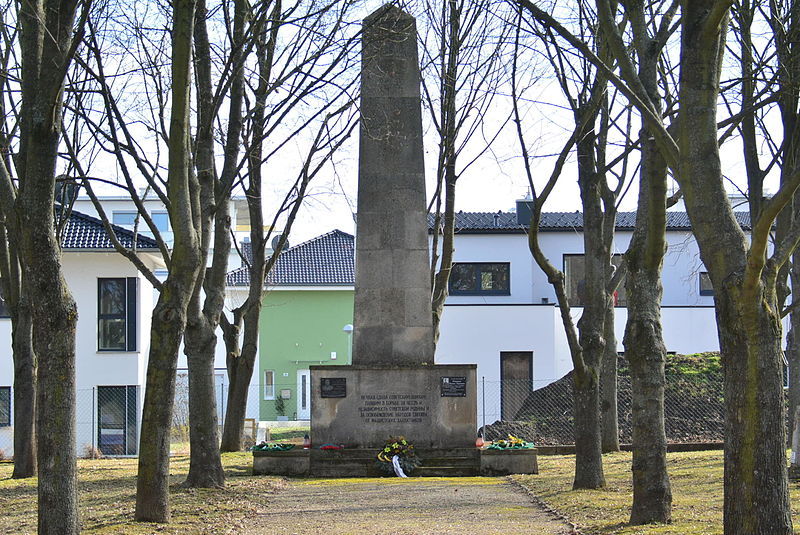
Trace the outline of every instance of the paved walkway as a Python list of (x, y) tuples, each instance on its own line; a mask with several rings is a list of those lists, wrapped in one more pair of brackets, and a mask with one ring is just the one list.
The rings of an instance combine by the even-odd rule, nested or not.
[(538, 535), (569, 535), (571, 528), (536, 505), (527, 494), (505, 478), (476, 478), (338, 479), (294, 480), (271, 500), (267, 514), (260, 514), (248, 523), (249, 533), (278, 534), (397, 535), (460, 534), (479, 533), (483, 535), (534, 533)]

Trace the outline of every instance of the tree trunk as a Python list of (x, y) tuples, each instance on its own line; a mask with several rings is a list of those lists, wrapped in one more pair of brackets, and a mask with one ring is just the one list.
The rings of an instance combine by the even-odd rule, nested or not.
[(54, 177), (55, 156), (58, 137), (56, 132), (39, 132), (38, 140), (42, 143), (28, 147), (38, 155), (28, 154), (26, 166), (26, 185), (29, 189), (21, 194), (19, 215), (22, 240), (20, 255), (23, 265), (36, 267), (24, 270), (23, 282), (26, 299), (37, 305), (32, 310), (34, 353), (40, 356), (37, 372), (37, 397), (35, 406), (48, 408), (36, 412), (37, 463), (40, 470), (38, 482), (38, 534), (69, 534), (78, 532), (75, 416), (75, 338), (77, 318), (77, 309), (62, 275), (60, 248), (54, 233), (52, 199), (35, 190), (48, 187), (46, 177)]
[(605, 324), (605, 347), (601, 377), (601, 397), (600, 404), (602, 428), (602, 452), (606, 453), (620, 451), (619, 440), (617, 390), (618, 372), (618, 358), (614, 328), (615, 324), (615, 311), (613, 305), (610, 305), (606, 313)]
[(599, 379), (596, 368), (587, 368), (582, 374), (576, 370), (574, 376), (574, 394), (576, 465), (573, 489), (597, 489), (605, 486), (601, 447), (601, 424), (599, 418)]
[(12, 478), (26, 478), (35, 476), (37, 471), (36, 456), (36, 436), (35, 432), (36, 410), (36, 384), (37, 366), (33, 345), (31, 312), (23, 297), (12, 320), (12, 349), (14, 361), (14, 466)]
[(665, 379), (664, 372), (666, 349), (663, 342), (660, 309), (662, 290), (660, 269), (648, 270), (637, 261), (629, 262), (627, 279), (628, 315), (624, 342), (631, 373), (633, 462), (632, 466), (634, 494), (630, 522), (635, 525), (647, 524), (657, 522), (670, 523), (672, 498), (670, 482), (667, 471), (667, 448), (664, 424), (664, 399)]
[[(140, 438), (135, 518), (141, 521), (168, 522), (170, 518), (169, 499), (169, 458), (177, 363), (177, 354), (185, 327), (187, 300), (192, 291), (191, 287), (180, 287), (172, 272), (163, 287), (154, 311), (151, 326), (151, 339)], [(173, 254), (173, 263), (177, 260)]]
[(728, 12), (710, 0), (683, 3), (680, 86), (679, 143), (679, 179), (703, 262), (708, 269), (714, 289), (716, 315), (725, 380), (726, 424), (724, 494), (724, 533), (786, 535), (792, 533), (786, 466), (784, 405), (781, 372), (781, 329), (775, 284), (777, 266), (765, 261), (770, 218), (757, 221), (748, 240), (735, 219), (724, 189), (717, 139), (716, 105)]
[(244, 426), (244, 420), (252, 375), (258, 354), (257, 340), (258, 334), (258, 322), (261, 304), (259, 303), (251, 306), (244, 318), (244, 342), (240, 353), (232, 358), (230, 350), (228, 364), (229, 386), (221, 449), (225, 452), (241, 451)]
[[(628, 302), (628, 315), (624, 338), (625, 352), (631, 371), (633, 463), (632, 467), (633, 500), (630, 523), (635, 525), (670, 522), (672, 501), (671, 486), (667, 470), (667, 449), (664, 418), (665, 372), (666, 347), (663, 340), (661, 309), (663, 290), (661, 278), (666, 244), (667, 164), (660, 152), (653, 135), (646, 127), (640, 131), (641, 161), (636, 225), (626, 257), (627, 264), (626, 291)], [(658, 67), (663, 45), (655, 46), (659, 41), (647, 34), (646, 15), (642, 6), (638, 4), (632, 10), (633, 27), (638, 28), (634, 37), (639, 61), (639, 77), (654, 108), (661, 113), (661, 97), (658, 84)]]
[[(782, 379), (782, 359), (779, 318), (758, 303), (745, 303), (737, 305), (734, 301), (736, 292), (723, 287), (718, 293), (716, 285), (717, 317), (724, 366), (726, 421), (725, 428), (724, 527), (725, 533), (748, 534), (793, 534), (789, 503), (786, 460), (786, 442)], [(771, 296), (762, 294), (763, 298), (773, 305), (777, 305), (774, 290)], [(752, 310), (738, 311), (743, 306)]]
[(23, 236), (28, 235), (24, 246), (35, 253), (27, 257), (28, 264), (37, 266), (26, 287), (31, 301), (37, 304), (33, 317), (34, 347), (36, 354), (44, 356), (39, 360), (38, 369), (36, 406), (48, 409), (36, 411), (37, 462), (40, 469), (38, 481), (38, 531), (39, 535), (78, 533), (76, 436), (75, 423), (76, 414), (75, 369), (75, 341), (77, 314), (75, 303), (61, 274), (60, 256), (50, 226), (49, 239), (44, 244), (50, 254), (31, 245), (43, 237), (39, 232), (23, 231)]
[[(577, 324), (583, 364), (575, 367), (575, 414), (576, 470), (573, 488), (600, 488), (605, 486), (602, 463), (602, 448), (600, 406), (600, 380), (605, 350), (605, 322), (609, 301), (606, 289), (607, 275), (610, 271), (610, 245), (605, 241), (604, 220), (601, 202), (601, 174), (597, 169), (594, 122), (589, 120), (577, 144), (578, 178), (583, 209), (584, 245), (584, 268), (585, 294), (583, 311)], [(576, 112), (576, 125), (584, 121), (586, 113), (591, 113), (593, 118), (597, 112), (589, 106)]]
[(215, 393), (214, 366), (216, 339), (215, 331), (207, 322), (203, 321), (196, 325), (190, 324), (185, 332), (185, 352), (187, 356), (189, 383), (190, 462), (189, 472), (184, 485), (188, 487), (203, 488), (219, 488), (224, 486), (225, 478), (220, 456), (216, 397)]
[(168, 522), (170, 518), (169, 497), (169, 453), (178, 350), (185, 329), (188, 304), (194, 292), (201, 264), (198, 230), (199, 222), (199, 187), (191, 171), (189, 139), (189, 117), (190, 71), (195, 2), (191, 0), (176, 0), (173, 4), (172, 58), (172, 108), (170, 120), (168, 186), (168, 196), (171, 204), (170, 219), (174, 234), (174, 243), (169, 275), (164, 283), (154, 310), (151, 326), (151, 342), (147, 371), (147, 383), (143, 407), (138, 469), (135, 517), (138, 521)]

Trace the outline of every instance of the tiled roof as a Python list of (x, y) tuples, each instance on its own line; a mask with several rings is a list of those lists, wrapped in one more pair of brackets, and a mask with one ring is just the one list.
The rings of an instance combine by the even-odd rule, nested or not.
[[(338, 229), (283, 251), (268, 278), (268, 285), (352, 285), (354, 281), (354, 237)], [(516, 212), (485, 213), (473, 212), (459, 212), (456, 216), (456, 231), (460, 233), (521, 233), (527, 231), (527, 226), (518, 224)], [(583, 219), (581, 212), (543, 212), (540, 227), (541, 231), (565, 231), (582, 230)], [(690, 231), (691, 227), (686, 212), (667, 212), (667, 230), (680, 231)], [(245, 266), (228, 273), (228, 286), (249, 286), (249, 271)], [(622, 212), (617, 215), (616, 230), (634, 230), (636, 212)], [(736, 217), (745, 230), (749, 230), (749, 213), (737, 212)], [(429, 227), (433, 221), (433, 216), (429, 214)]]
[[(114, 250), (114, 246), (104, 228), (101, 220), (73, 210), (70, 215), (61, 237), (62, 247), (66, 250)], [(134, 235), (132, 231), (118, 226), (112, 225), (119, 241), (126, 248), (132, 248), (134, 241)], [(158, 245), (156, 241), (146, 236), (138, 235), (136, 239), (136, 250), (158, 250)]]
[[(527, 231), (528, 226), (517, 223), (517, 214), (513, 212), (457, 212), (456, 217), (456, 232), (465, 233), (519, 233)], [(548, 232), (583, 230), (583, 212), (545, 212), (541, 214), (540, 231)], [(691, 226), (686, 212), (667, 212), (667, 230), (678, 231), (691, 231)], [(636, 218), (636, 212), (618, 212), (616, 222), (616, 231), (633, 230)], [(748, 212), (735, 212), (736, 218), (745, 230), (750, 230), (750, 218)], [(433, 223), (433, 215), (429, 215), (429, 228)]]
[[(268, 276), (268, 285), (352, 285), (354, 281), (354, 237), (339, 230), (335, 230), (285, 250), (279, 257), (277, 262)], [(249, 271), (246, 266), (228, 273), (228, 286), (249, 286)]]

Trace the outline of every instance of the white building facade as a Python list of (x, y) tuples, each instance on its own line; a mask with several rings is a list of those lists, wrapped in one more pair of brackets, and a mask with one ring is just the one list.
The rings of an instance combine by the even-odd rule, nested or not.
[[(139, 425), (144, 389), (154, 288), (127, 259), (116, 253), (99, 220), (74, 211), (62, 235), (62, 262), (64, 275), (77, 306), (78, 318), (76, 334), (77, 446), (80, 454), (90, 446), (108, 455), (135, 455), (138, 449)], [(0, 359), (0, 448), (7, 457), (13, 455), (13, 364), (11, 346), (11, 321), (7, 315), (0, 318), (0, 341), (6, 348), (6, 358)], [(153, 271), (164, 266), (155, 242), (144, 237), (138, 237), (136, 247), (139, 258)], [(126, 247), (133, 245), (134, 235), (123, 228), (116, 228), (117, 236)]]

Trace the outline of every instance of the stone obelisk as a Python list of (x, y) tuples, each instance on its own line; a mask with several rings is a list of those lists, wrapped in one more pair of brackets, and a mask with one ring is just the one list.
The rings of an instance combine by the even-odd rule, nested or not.
[(427, 228), (419, 69), (415, 19), (394, 6), (385, 5), (364, 20), (361, 86), (361, 116), (356, 245), (356, 272), (354, 314), (353, 364), (404, 366), (433, 363), (433, 341), (430, 298), (431, 294)]
[[(437, 449), (474, 447), (476, 427), (476, 365), (435, 365), (431, 320), (429, 263), (422, 137), (420, 88), (415, 19), (398, 8), (386, 4), (364, 20), (362, 53), (361, 120), (357, 218), (353, 364), (348, 366), (311, 366), (311, 443), (344, 445), (349, 453), (380, 448), (389, 436), (404, 435), (419, 447)], [(353, 465), (328, 463), (327, 452), (311, 452), (312, 474), (346, 474)], [(370, 452), (365, 458), (374, 463)]]

